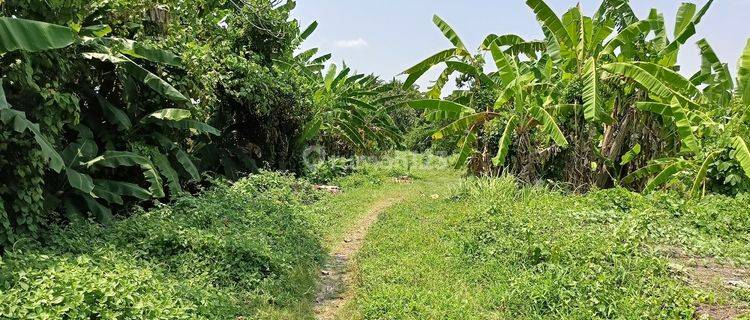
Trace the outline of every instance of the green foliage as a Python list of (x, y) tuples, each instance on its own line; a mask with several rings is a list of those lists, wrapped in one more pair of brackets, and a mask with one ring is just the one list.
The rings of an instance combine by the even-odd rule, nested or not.
[[(0, 95), (0, 170), (11, 173), (0, 178), (0, 202), (4, 204), (0, 221), (0, 248), (13, 241), (18, 234), (42, 235), (40, 228), (46, 222), (59, 223), (78, 216), (95, 218), (105, 223), (135, 201), (147, 206), (191, 190), (207, 171), (234, 179), (262, 168), (278, 168), (301, 172), (300, 149), (295, 145), (317, 108), (338, 108), (316, 98), (321, 81), (306, 74), (283, 69), (291, 62), (305, 60), (305, 69), (317, 70), (331, 55), (305, 59), (292, 53), (314, 31), (316, 23), (302, 31), (297, 21), (290, 18), (293, 0), (281, 5), (274, 1), (254, 0), (238, 5), (224, 0), (190, 3), (178, 0), (157, 3), (153, 1), (120, 1), (101, 3), (78, 1), (39, 3), (23, 0), (3, 4), (0, 8), (0, 67), (2, 71)], [(378, 132), (378, 140), (390, 143), (400, 137), (391, 120), (382, 115), (391, 108), (375, 115), (350, 114), (343, 122), (353, 127), (350, 136)], [(330, 82), (337, 91), (355, 81), (354, 77)], [(385, 101), (363, 100), (379, 107)], [(371, 125), (352, 125), (362, 118)], [(373, 78), (360, 79), (366, 88)], [(352, 132), (366, 128), (369, 132)]]
[[(711, 6), (711, 0), (699, 10), (694, 4), (684, 3), (678, 11), (673, 41), (667, 37), (662, 15), (653, 9), (647, 20), (638, 21), (627, 1), (604, 1), (594, 17), (585, 17), (579, 5), (559, 16), (542, 0), (528, 0), (527, 4), (541, 25), (545, 39), (528, 41), (514, 35), (488, 35), (482, 43), (478, 54), (468, 54), (464, 44), (446, 22), (436, 17), (434, 22), (455, 48), (439, 52), (404, 72), (409, 75), (408, 84), (423, 76), (429, 68), (445, 64), (445, 69), (427, 93), (430, 99), (409, 101), (409, 107), (430, 110), (425, 117), (436, 122), (432, 138), (438, 140), (452, 135), (455, 140), (477, 142), (469, 149), (462, 141), (458, 148), (460, 165), (468, 164), (471, 172), (490, 175), (510, 172), (525, 181), (558, 180), (578, 190), (626, 185), (634, 189), (654, 190), (670, 182), (683, 181), (682, 190), (696, 190), (713, 171), (704, 166), (709, 155), (732, 149), (737, 138), (746, 138), (736, 131), (741, 122), (725, 116), (747, 119), (747, 108), (736, 108), (732, 101), (744, 100), (743, 89), (735, 90), (726, 65), (721, 62), (705, 40), (698, 41), (703, 59), (701, 71), (688, 79), (677, 72), (676, 58), (680, 47), (696, 33), (696, 27)], [(439, 99), (443, 85), (457, 72), (459, 89), (444, 99)], [(654, 161), (671, 163), (644, 176), (632, 174)], [(488, 55), (498, 68), (496, 72), (482, 72)], [(743, 85), (744, 60), (740, 58), (739, 87)], [(648, 177), (655, 177), (649, 183), (643, 180)], [(666, 161), (679, 156), (679, 161)]]
[(336, 157), (334, 158), (330, 158), (324, 159), (313, 164), (308, 169), (305, 175), (306, 178), (315, 183), (322, 183), (320, 184), (330, 183), (336, 179), (342, 177), (349, 175), (356, 171), (354, 160)]
[(0, 316), (10, 318), (62, 318), (195, 319), (226, 319), (241, 316), (252, 318), (260, 308), (292, 308), (300, 301), (307, 299), (315, 284), (316, 271), (322, 261), (323, 249), (305, 216), (306, 206), (318, 197), (310, 186), (291, 177), (273, 173), (261, 173), (229, 185), (219, 182), (217, 186), (197, 197), (186, 196), (175, 199), (175, 204), (137, 213), (129, 218), (116, 221), (106, 228), (84, 221), (78, 221), (63, 229), (56, 229), (38, 243), (25, 238), (0, 259)]

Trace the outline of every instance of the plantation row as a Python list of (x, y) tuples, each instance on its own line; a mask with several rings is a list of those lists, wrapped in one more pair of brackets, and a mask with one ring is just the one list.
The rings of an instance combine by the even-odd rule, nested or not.
[[(445, 21), (435, 15), (434, 22), (453, 46), (426, 59), (405, 72), (408, 76), (405, 85), (409, 86), (436, 65), (444, 69), (427, 93), (429, 99), (409, 102), (412, 107), (426, 110), (426, 116), (444, 125), (431, 136), (435, 139), (451, 137), (459, 141), (459, 168), (468, 160), (471, 171), (484, 174), (509, 173), (528, 182), (543, 180), (559, 181), (575, 191), (622, 185), (647, 192), (666, 186), (677, 188), (689, 195), (699, 197), (707, 192), (734, 194), (747, 190), (750, 173), (750, 153), (747, 146), (750, 110), (750, 40), (740, 59), (736, 81), (705, 39), (697, 41), (702, 57), (701, 69), (686, 79), (676, 61), (680, 50), (696, 33), (696, 29), (714, 1), (708, 1), (701, 9), (691, 3), (683, 3), (676, 14), (675, 28), (666, 27), (663, 14), (653, 9), (644, 20), (636, 16), (626, 0), (605, 0), (592, 17), (585, 16), (580, 4), (558, 17), (543, 0), (526, 0), (537, 18), (546, 37), (539, 40), (526, 40), (514, 34), (487, 35), (477, 52), (470, 51), (458, 35)], [(444, 99), (440, 99), (443, 87), (454, 74), (458, 76), (459, 88)], [(494, 65), (498, 71), (487, 72), (488, 64)]]
[(333, 153), (347, 156), (363, 150), (377, 152), (401, 145), (401, 132), (415, 113), (398, 124), (392, 117), (396, 100), (416, 90), (402, 90), (398, 84), (387, 85), (374, 76), (358, 75), (346, 66), (323, 66), (332, 57), (315, 49), (299, 52), (300, 44), (317, 28), (317, 22), (303, 28), (289, 16), (295, 2), (253, 0), (239, 4), (235, 1), (85, 1), (45, 2), (28, 0), (0, 2), (0, 120), (0, 248), (17, 240), (19, 235), (41, 236), (43, 226), (88, 217), (104, 224), (135, 202), (149, 208), (156, 200), (201, 190), (206, 175), (236, 179), (260, 169), (281, 169), (302, 173), (301, 155), (305, 145), (320, 143)]

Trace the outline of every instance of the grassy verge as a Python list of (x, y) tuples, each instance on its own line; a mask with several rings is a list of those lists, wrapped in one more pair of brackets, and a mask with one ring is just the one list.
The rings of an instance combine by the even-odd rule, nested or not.
[[(431, 185), (439, 197), (425, 195), (391, 209), (371, 231), (358, 259), (360, 280), (355, 303), (349, 308), (358, 319), (393, 319), (618, 318), (693, 318), (699, 310), (706, 310), (713, 306), (723, 306), (740, 315), (749, 301), (746, 288), (704, 285), (726, 279), (694, 279), (707, 274), (695, 270), (734, 268), (738, 272), (747, 271), (750, 248), (750, 207), (746, 197), (736, 198), (710, 197), (702, 201), (690, 201), (666, 194), (645, 197), (622, 190), (599, 191), (583, 196), (572, 196), (542, 188), (520, 188), (510, 179), (495, 179)], [(712, 261), (699, 269), (669, 253), (676, 250), (692, 261)]]

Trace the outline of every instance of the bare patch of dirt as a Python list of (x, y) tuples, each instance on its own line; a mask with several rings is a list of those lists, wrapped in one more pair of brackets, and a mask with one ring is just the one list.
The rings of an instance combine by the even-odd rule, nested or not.
[(701, 305), (697, 309), (700, 318), (704, 319), (721, 320), (730, 320), (737, 319), (741, 316), (746, 315), (750, 312), (750, 309), (745, 308), (741, 308), (730, 306)]
[[(670, 260), (669, 268), (675, 277), (684, 281), (692, 287), (722, 295), (731, 296), (733, 291), (740, 289), (745, 290), (750, 289), (750, 269), (718, 262), (716, 258), (695, 256), (685, 253), (682, 249), (675, 247), (665, 247), (660, 249)], [(719, 305), (700, 304), (697, 308), (698, 316), (702, 319), (728, 320), (750, 315), (750, 306), (728, 298), (727, 304)]]
[(407, 176), (399, 176), (401, 177), (394, 178), (395, 182), (403, 184), (409, 184), (413, 183), (413, 179), (411, 177)]
[(369, 212), (357, 223), (355, 227), (347, 232), (342, 242), (338, 244), (332, 252), (331, 257), (321, 272), (318, 291), (316, 295), (314, 311), (317, 319), (326, 320), (335, 319), (338, 313), (353, 297), (352, 285), (353, 277), (350, 261), (361, 248), (368, 231), (377, 220), (380, 214), (393, 205), (400, 202), (403, 198), (387, 198), (374, 203)]

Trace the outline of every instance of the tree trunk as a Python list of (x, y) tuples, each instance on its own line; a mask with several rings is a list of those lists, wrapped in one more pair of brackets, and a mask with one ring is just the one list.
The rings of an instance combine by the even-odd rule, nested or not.
[[(602, 149), (602, 154), (605, 155), (610, 162), (616, 162), (621, 157), (623, 148), (631, 131), (634, 113), (633, 110), (629, 110), (621, 126), (618, 128), (617, 133), (605, 154), (604, 145)], [(605, 163), (603, 164), (600, 170), (596, 183), (597, 187), (602, 188), (607, 187), (612, 178)]]

